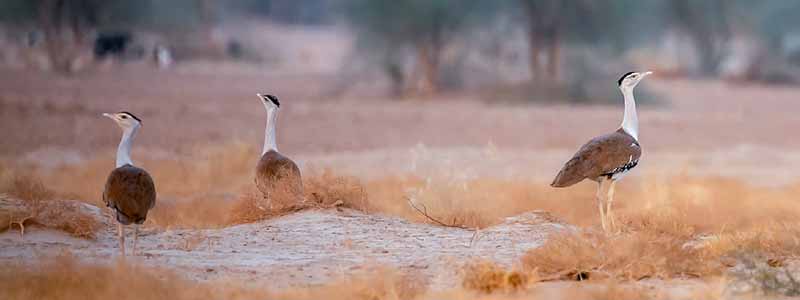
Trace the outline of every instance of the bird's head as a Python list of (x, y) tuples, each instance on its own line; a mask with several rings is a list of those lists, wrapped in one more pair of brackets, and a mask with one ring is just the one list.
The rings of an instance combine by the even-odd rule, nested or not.
[(113, 120), (124, 130), (140, 127), (142, 125), (141, 120), (130, 112), (122, 111), (123, 112), (111, 113), (103, 113), (103, 116), (107, 117)]
[(280, 103), (277, 97), (273, 95), (267, 94), (263, 94), (257, 93), (257, 95), (267, 110), (275, 109), (279, 109)]
[(647, 76), (653, 73), (649, 71), (644, 72), (629, 72), (625, 74), (618, 80), (619, 88), (622, 89), (633, 89), (641, 80)]

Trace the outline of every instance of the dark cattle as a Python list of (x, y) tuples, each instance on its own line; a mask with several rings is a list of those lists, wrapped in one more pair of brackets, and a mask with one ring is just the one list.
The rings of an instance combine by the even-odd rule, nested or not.
[(127, 32), (118, 32), (114, 33), (100, 33), (95, 40), (94, 53), (96, 58), (104, 58), (111, 55), (120, 56), (124, 53), (132, 38), (131, 34)]

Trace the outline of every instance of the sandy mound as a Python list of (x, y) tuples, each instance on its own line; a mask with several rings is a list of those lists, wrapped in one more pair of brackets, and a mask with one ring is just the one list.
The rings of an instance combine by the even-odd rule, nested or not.
[[(544, 213), (533, 212), (509, 218), (499, 225), (476, 232), (468, 230), (413, 223), (397, 218), (378, 215), (368, 215), (356, 211), (331, 209), (306, 211), (270, 220), (220, 229), (194, 230), (156, 230), (144, 227), (139, 246), (140, 255), (132, 259), (146, 265), (164, 266), (173, 268), (193, 279), (210, 280), (222, 278), (257, 279), (270, 278), (276, 287), (322, 283), (335, 279), (368, 265), (384, 265), (419, 273), (431, 280), (432, 286), (445, 287), (458, 285), (458, 272), (462, 265), (476, 259), (489, 259), (509, 266), (529, 249), (540, 246), (551, 232), (572, 229)], [(0, 234), (0, 260), (12, 261), (33, 260), (65, 251), (69, 251), (86, 260), (95, 261), (110, 260), (118, 255), (116, 236), (112, 225), (98, 231), (94, 240), (76, 238), (60, 231), (39, 227), (28, 228), (23, 239), (14, 229)], [(94, 213), (99, 222), (108, 224), (107, 216)]]

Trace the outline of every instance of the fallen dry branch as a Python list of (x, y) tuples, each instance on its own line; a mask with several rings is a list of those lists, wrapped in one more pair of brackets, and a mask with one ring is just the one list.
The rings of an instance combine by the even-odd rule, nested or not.
[(436, 218), (432, 217), (427, 211), (427, 207), (423, 204), (420, 203), (419, 206), (417, 206), (411, 198), (406, 197), (407, 202), (412, 208), (423, 216), (430, 221), (441, 226), (452, 228), (456, 228), (470, 230), (476, 230), (466, 226), (462, 224), (459, 224), (458, 220), (454, 218), (451, 224), (444, 223)]

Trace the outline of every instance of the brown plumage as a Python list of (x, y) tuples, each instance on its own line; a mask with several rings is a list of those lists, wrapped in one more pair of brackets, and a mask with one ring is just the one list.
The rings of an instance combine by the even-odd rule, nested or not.
[(116, 214), (117, 221), (124, 225), (135, 224), (142, 224), (146, 219), (148, 211), (154, 207), (156, 199), (156, 192), (154, 183), (150, 175), (144, 170), (128, 164), (113, 170), (107, 179), (103, 194), (103, 199), (107, 206), (111, 208)]
[(133, 165), (130, 155), (133, 141), (142, 124), (140, 119), (131, 113), (125, 111), (116, 113), (106, 113), (102, 115), (115, 121), (123, 131), (123, 135), (117, 150), (116, 161), (116, 167), (108, 177), (103, 193), (103, 200), (112, 211), (118, 222), (119, 249), (123, 257), (125, 256), (125, 235), (123, 226), (133, 224), (134, 229), (133, 254), (136, 255), (139, 225), (145, 222), (149, 210), (155, 205), (156, 197), (156, 190), (152, 179), (146, 171)]
[[(611, 210), (614, 197), (615, 184), (624, 174), (638, 165), (641, 154), (641, 147), (638, 142), (639, 132), (639, 124), (633, 90), (638, 83), (653, 72), (626, 72), (617, 82), (623, 97), (625, 105), (622, 122), (619, 129), (609, 134), (597, 137), (584, 144), (562, 168), (551, 183), (552, 187), (567, 187), (582, 181), (587, 178), (598, 183), (598, 187), (596, 197), (600, 214), (601, 224), (604, 230), (615, 227), (615, 221)], [(603, 195), (604, 186), (608, 186), (605, 199)]]
[(575, 184), (583, 180), (588, 179), (599, 182), (604, 179), (614, 179), (637, 165), (641, 154), (641, 148), (637, 140), (621, 128), (612, 133), (594, 138), (580, 148), (570, 160), (563, 167), (552, 182), (551, 187), (567, 187)]
[(257, 187), (265, 197), (269, 198), (277, 191), (283, 191), (287, 192), (297, 200), (302, 198), (303, 190), (301, 175), (299, 168), (293, 161), (274, 150), (270, 150), (263, 154), (257, 165), (255, 181)]

